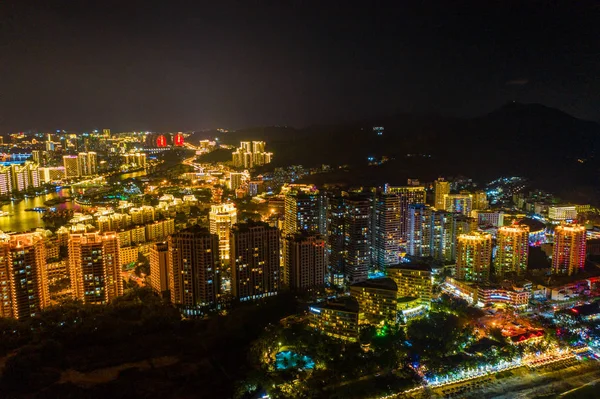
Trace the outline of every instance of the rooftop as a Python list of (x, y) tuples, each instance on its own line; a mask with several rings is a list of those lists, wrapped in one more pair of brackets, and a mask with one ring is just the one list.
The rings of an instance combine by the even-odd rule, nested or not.
[(387, 269), (393, 269), (412, 270), (427, 271), (431, 272), (431, 266), (425, 263), (401, 263), (399, 264), (390, 266), (389, 265)]
[(349, 296), (339, 298), (332, 300), (330, 300), (325, 303), (316, 304), (311, 306), (311, 307), (315, 308), (335, 310), (348, 312), (352, 312), (359, 313), (359, 306), (357, 301), (353, 298)]
[(414, 301), (419, 300), (419, 298), (407, 296), (408, 297), (401, 297), (397, 299), (397, 303), (399, 304), (406, 303)]
[(387, 290), (396, 292), (398, 290), (397, 285), (391, 278), (383, 277), (378, 278), (370, 279), (364, 281), (352, 284), (351, 287), (359, 287), (379, 289)]
[(232, 230), (234, 231), (241, 232), (250, 230), (252, 228), (262, 227), (266, 229), (277, 229), (274, 227), (272, 227), (267, 223), (259, 221), (248, 220), (247, 222), (243, 223), (238, 223), (234, 225), (233, 226)]

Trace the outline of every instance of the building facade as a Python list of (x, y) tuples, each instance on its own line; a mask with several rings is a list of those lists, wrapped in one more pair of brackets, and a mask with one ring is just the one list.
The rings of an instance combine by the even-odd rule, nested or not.
[(40, 311), (50, 305), (50, 298), (47, 275), (45, 246), (43, 238), (40, 233), (25, 233), (12, 235), (0, 234), (0, 317), (24, 319), (38, 315)]
[(515, 276), (523, 276), (527, 270), (527, 266), (529, 250), (529, 227), (524, 225), (501, 226), (497, 231), (496, 252), (494, 263), (495, 273), (502, 277), (510, 275)]
[(430, 309), (433, 292), (432, 272), (430, 266), (419, 264), (400, 264), (387, 268), (387, 276), (395, 282), (397, 287), (398, 297), (409, 297), (418, 298), (421, 304)]
[(471, 194), (448, 194), (444, 196), (445, 210), (451, 212), (457, 212), (462, 214), (466, 216), (470, 216), (472, 209), (473, 199)]
[(105, 304), (123, 294), (123, 285), (121, 273), (120, 252), (119, 240), (117, 234), (113, 232), (105, 233), (82, 233), (70, 234), (68, 243), (69, 265), (73, 297), (87, 304)]
[(242, 301), (258, 299), (265, 297), (276, 295), (280, 286), (280, 230), (265, 223), (259, 222), (247, 222), (234, 225), (231, 232), (230, 241), (231, 283), (233, 296)]
[(434, 199), (435, 197), (434, 204), (435, 208), (439, 210), (445, 210), (445, 196), (450, 194), (450, 183), (442, 178), (440, 178), (434, 181)]
[(416, 204), (425, 204), (426, 200), (426, 195), (425, 188), (421, 186), (407, 186), (391, 187), (392, 186), (386, 188), (386, 192), (398, 195), (399, 199), (399, 214), (400, 220), (399, 235), (400, 241), (405, 242), (407, 238), (409, 207), (409, 206)]
[(167, 260), (168, 264), (169, 286), (171, 302), (181, 307), (182, 311), (190, 315), (195, 315), (204, 310), (216, 306), (220, 292), (220, 270), (218, 235), (210, 234), (208, 230), (195, 225), (168, 236), (168, 255)]
[(575, 224), (569, 225), (565, 225), (556, 226), (554, 234), (554, 242), (552, 260), (552, 265), (553, 273), (571, 275), (575, 274), (583, 270), (585, 262), (586, 250), (586, 231), (585, 226)]
[(284, 248), (288, 251), (284, 257), (285, 261), (283, 269), (283, 282), (291, 289), (295, 291), (301, 291), (321, 288), (325, 285), (326, 275), (326, 248), (324, 238), (317, 234), (304, 232), (288, 236), (284, 238), (285, 242)]
[(377, 193), (374, 199), (373, 210), (374, 214), (372, 222), (373, 224), (372, 232), (373, 236), (372, 241), (372, 262), (374, 266), (382, 270), (391, 265), (399, 263), (400, 245), (400, 197), (395, 194)]
[(359, 335), (359, 306), (357, 301), (351, 297), (346, 297), (313, 305), (309, 307), (309, 326), (326, 335), (336, 339), (352, 342), (357, 342)]
[(168, 262), (169, 254), (167, 241), (153, 244), (150, 250), (149, 263), (150, 261), (150, 285), (154, 291), (158, 293), (161, 297), (166, 298), (169, 291), (169, 269)]
[(396, 284), (393, 279), (384, 277), (367, 280), (350, 285), (350, 294), (358, 303), (360, 311), (360, 316), (359, 323), (379, 324), (385, 322), (396, 324), (398, 315), (397, 303), (398, 291)]
[(209, 215), (210, 234), (217, 234), (219, 238), (219, 243), (220, 257), (222, 261), (227, 262), (229, 261), (230, 243), (229, 241), (230, 237), (231, 227), (237, 223), (237, 210), (233, 203), (225, 203), (227, 204), (212, 205)]
[(372, 195), (366, 194), (353, 195), (330, 198), (328, 204), (328, 240), (329, 264), (330, 272), (336, 285), (341, 285), (343, 280), (352, 283), (368, 279), (368, 269), (371, 263), (372, 227), (372, 218), (373, 214)]
[(483, 283), (489, 280), (492, 249), (492, 236), (486, 233), (472, 232), (473, 233), (461, 234), (457, 238), (456, 278), (460, 280), (478, 282)]

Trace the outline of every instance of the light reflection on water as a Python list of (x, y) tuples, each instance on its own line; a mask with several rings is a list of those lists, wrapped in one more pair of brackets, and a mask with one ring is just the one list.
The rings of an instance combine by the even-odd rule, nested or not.
[[(45, 201), (62, 197), (71, 197), (71, 189), (64, 188), (59, 191), (32, 198), (25, 198), (24, 200), (1, 206), (0, 211), (7, 212), (11, 215), (0, 217), (0, 230), (7, 232), (11, 231), (18, 232), (28, 231), (40, 227), (44, 227), (44, 222), (42, 218), (43, 213), (37, 212), (25, 211), (26, 209), (38, 207), (54, 207), (58, 209), (71, 209), (78, 211), (81, 207), (72, 201), (49, 206), (44, 204)], [(147, 171), (139, 171), (115, 176), (110, 179), (111, 182), (144, 176)]]
[[(10, 231), (20, 232), (27, 231), (40, 227), (45, 227), (42, 218), (43, 213), (37, 212), (25, 211), (26, 209), (38, 207), (49, 207), (43, 203), (51, 199), (55, 199), (61, 197), (67, 197), (71, 196), (70, 189), (61, 189), (63, 190), (32, 198), (26, 198), (21, 201), (1, 206), (0, 211), (7, 212), (11, 215), (0, 217), (0, 230), (7, 232)], [(78, 210), (79, 206), (73, 202), (66, 202), (61, 204), (51, 205), (59, 209), (71, 209)]]

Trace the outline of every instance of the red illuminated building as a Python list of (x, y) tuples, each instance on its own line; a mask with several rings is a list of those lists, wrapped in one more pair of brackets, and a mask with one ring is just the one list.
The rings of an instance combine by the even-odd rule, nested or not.
[(182, 133), (180, 132), (175, 135), (174, 142), (175, 146), (179, 146), (180, 147), (184, 145), (184, 138)]
[(167, 145), (167, 141), (165, 136), (163, 135), (159, 135), (156, 141), (157, 148), (158, 147), (166, 147)]

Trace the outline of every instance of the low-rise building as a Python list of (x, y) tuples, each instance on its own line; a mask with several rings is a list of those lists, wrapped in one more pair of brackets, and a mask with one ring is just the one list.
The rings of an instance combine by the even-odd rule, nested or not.
[(357, 342), (359, 334), (359, 306), (357, 301), (351, 297), (345, 297), (339, 299), (313, 305), (309, 307), (310, 319), (309, 325), (324, 334), (337, 339), (353, 342)]
[(419, 299), (423, 305), (429, 308), (431, 304), (433, 287), (432, 276), (432, 270), (428, 265), (422, 264), (400, 264), (388, 267), (386, 271), (388, 277), (392, 279), (396, 283), (398, 292), (398, 297), (415, 297)]
[(397, 308), (399, 320), (405, 323), (410, 320), (417, 318), (423, 315), (427, 311), (427, 307), (423, 305), (423, 304), (420, 298), (412, 297), (402, 297), (397, 299)]
[(131, 247), (120, 247), (119, 253), (119, 257), (121, 265), (122, 266), (128, 265), (137, 262), (139, 254), (138, 248), (134, 246), (129, 246)]
[(525, 282), (522, 286), (503, 284), (505, 285), (478, 284), (461, 281), (453, 278), (447, 277), (442, 289), (449, 294), (466, 300), (470, 303), (480, 306), (500, 304), (504, 304), (515, 307), (520, 307), (527, 306), (532, 295), (531, 283)]
[(370, 279), (350, 285), (350, 294), (358, 302), (361, 315), (359, 322), (376, 324), (386, 322), (396, 324), (398, 312), (397, 305), (397, 297), (398, 289), (396, 283), (390, 278), (382, 278)]

